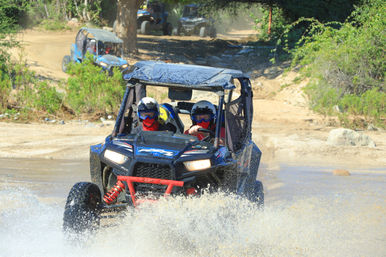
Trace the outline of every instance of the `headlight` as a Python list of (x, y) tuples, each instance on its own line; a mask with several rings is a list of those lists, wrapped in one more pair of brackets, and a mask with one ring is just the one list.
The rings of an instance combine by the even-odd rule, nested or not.
[(190, 171), (203, 170), (211, 167), (211, 163), (209, 159), (203, 159), (205, 160), (200, 160), (190, 161), (184, 162), (184, 164), (187, 170)]
[(127, 68), (128, 66), (128, 64), (124, 64), (120, 67), (123, 69)]
[(105, 62), (100, 62), (99, 64), (104, 67), (108, 67), (108, 64), (104, 63)]
[(104, 157), (109, 160), (118, 164), (122, 164), (128, 159), (125, 155), (118, 153), (114, 151), (108, 150), (106, 150), (104, 154)]

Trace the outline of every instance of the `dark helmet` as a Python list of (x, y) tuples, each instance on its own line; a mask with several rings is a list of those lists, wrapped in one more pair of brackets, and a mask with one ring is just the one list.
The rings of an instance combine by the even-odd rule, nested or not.
[[(203, 121), (208, 122), (212, 122), (216, 117), (216, 109), (214, 105), (208, 101), (204, 100), (203, 100), (194, 104), (191, 110), (191, 118), (194, 123), (198, 123)], [(209, 114), (210, 116), (209, 120), (197, 120), (195, 116), (201, 114)]]
[[(159, 105), (155, 99), (150, 97), (143, 97), (139, 102), (137, 108), (137, 114), (140, 119), (143, 120), (147, 118), (158, 118), (159, 114)], [(145, 115), (145, 116), (141, 113), (147, 113), (150, 112), (154, 113), (154, 115), (150, 117)]]

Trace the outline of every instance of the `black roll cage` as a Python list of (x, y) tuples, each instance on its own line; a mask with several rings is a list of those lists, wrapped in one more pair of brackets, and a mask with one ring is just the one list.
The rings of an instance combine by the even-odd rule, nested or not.
[[(231, 103), (234, 88), (229, 89), (228, 98), (225, 103), (225, 89), (218, 87), (193, 86), (185, 85), (171, 84), (143, 81), (138, 80), (137, 83), (127, 83), (126, 88), (118, 114), (115, 125), (113, 130), (112, 137), (115, 137), (123, 131), (125, 124), (124, 115), (130, 107), (138, 102), (142, 97), (146, 96), (146, 85), (153, 86), (182, 88), (184, 89), (189, 88), (197, 90), (208, 91), (214, 92), (219, 96), (218, 107), (219, 111), (216, 124), (214, 145), (216, 149), (219, 147), (219, 141), (223, 117), (225, 115), (225, 124), (226, 134), (225, 143), (231, 152), (237, 151), (234, 147), (230, 133), (229, 122), (227, 118), (227, 112), (228, 111), (227, 105)], [(251, 127), (253, 114), (252, 101), (252, 91), (250, 82), (248, 78), (237, 78), (241, 85), (240, 99), (243, 105), (245, 118), (247, 124), (246, 130), (248, 131), (245, 139), (251, 139)]]

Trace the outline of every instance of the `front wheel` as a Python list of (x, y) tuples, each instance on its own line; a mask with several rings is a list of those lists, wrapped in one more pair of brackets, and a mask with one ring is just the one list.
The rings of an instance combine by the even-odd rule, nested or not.
[(100, 218), (101, 195), (99, 187), (95, 184), (87, 182), (80, 182), (75, 184), (70, 191), (66, 202), (63, 220), (63, 231), (71, 233), (81, 233), (87, 231), (95, 230), (99, 226)]
[(67, 55), (63, 57), (62, 64), (62, 71), (66, 73), (68, 68), (68, 65), (71, 61), (71, 57)]
[(166, 35), (172, 35), (172, 33), (173, 29), (172, 24), (168, 23), (166, 23), (163, 29), (163, 34)]
[(217, 34), (216, 29), (215, 27), (210, 27), (209, 32), (209, 36), (212, 38), (216, 38)]

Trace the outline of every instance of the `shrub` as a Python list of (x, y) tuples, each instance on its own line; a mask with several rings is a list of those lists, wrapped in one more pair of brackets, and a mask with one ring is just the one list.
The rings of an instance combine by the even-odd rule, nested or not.
[(72, 76), (67, 80), (66, 97), (66, 102), (75, 112), (77, 114), (85, 113), (90, 114), (94, 113), (105, 114), (115, 113), (118, 111), (120, 102), (124, 92), (124, 86), (125, 84), (122, 78), (122, 75), (119, 70), (114, 70), (114, 75), (110, 76), (99, 67), (93, 64), (93, 57), (88, 55), (82, 64), (70, 64), (68, 68), (68, 73)]
[(70, 27), (63, 21), (58, 20), (46, 19), (47, 20), (42, 20), (42, 21), (39, 25), (39, 27), (44, 29), (46, 30), (57, 31), (66, 30), (70, 30)]
[(373, 119), (381, 121), (385, 115), (384, 106), (385, 94), (384, 79), (386, 63), (384, 58), (386, 42), (384, 27), (386, 20), (384, 15), (386, 4), (381, 0), (366, 0), (364, 5), (356, 9), (345, 23), (331, 23), (322, 24), (314, 20), (306, 35), (299, 41), (297, 47), (290, 51), (293, 57), (292, 66), (300, 65), (304, 73), (311, 77), (313, 84), (308, 87), (307, 91), (311, 99), (312, 107), (317, 111), (331, 114), (331, 106), (338, 105), (343, 111), (353, 115), (364, 115), (368, 120)]
[(56, 90), (56, 88), (50, 85), (45, 81), (40, 81), (37, 77), (34, 72), (30, 71), (24, 63), (20, 63), (18, 64), (14, 64), (14, 68), (12, 82), (12, 93), (10, 90), (9, 92), (7, 101), (10, 103), (8, 107), (12, 109), (16, 109), (27, 115), (24, 116), (32, 115), (38, 117), (47, 114), (57, 114), (62, 104), (63, 95)]

